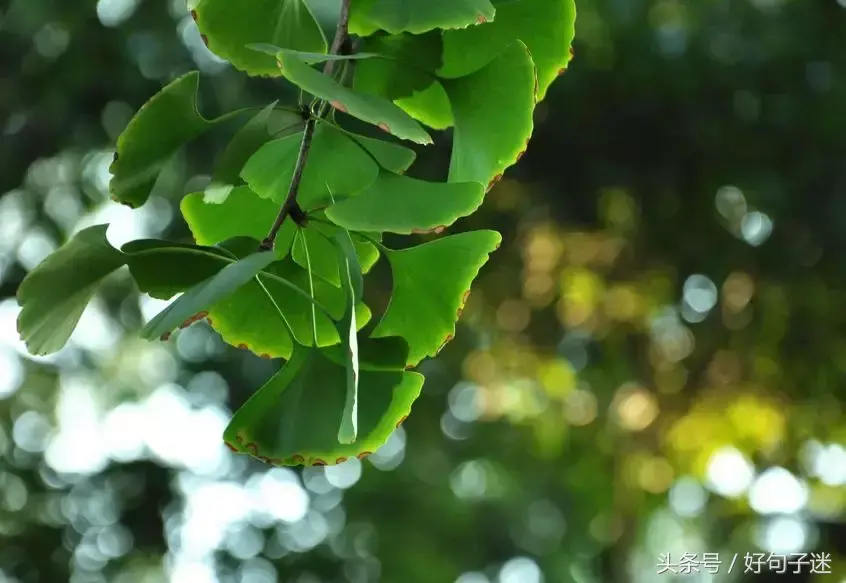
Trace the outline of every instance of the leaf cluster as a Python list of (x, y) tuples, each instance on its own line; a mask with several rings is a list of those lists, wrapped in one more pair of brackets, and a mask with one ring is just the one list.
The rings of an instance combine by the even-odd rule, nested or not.
[[(243, 121), (217, 162), (207, 189), (184, 196), (179, 207), (194, 237), (194, 244), (145, 239), (116, 248), (108, 243), (105, 224), (83, 229), (29, 274), (19, 288), (19, 332), (33, 354), (53, 353), (65, 344), (102, 279), (125, 265), (143, 293), (172, 302), (142, 329), (144, 338), (165, 340), (177, 329), (204, 319), (230, 344), (267, 357), (286, 359), (286, 364), (235, 413), (223, 437), (230, 448), (277, 465), (330, 464), (372, 453), (407, 416), (423, 385), (423, 376), (409, 370), (450, 342), (475, 277), (501, 241), (498, 232), (483, 230), (454, 234), (398, 250), (384, 246), (382, 234), (440, 233), (479, 208), (487, 192), (522, 154), (531, 136), (533, 109), (570, 60), (575, 11), (572, 0), (343, 0), (331, 46), (304, 0), (253, 0), (248, 3), (201, 0), (191, 13), (209, 49), (249, 76), (280, 77), (299, 89), (299, 103), (233, 111), (211, 120), (198, 112), (199, 73), (192, 72), (175, 79), (141, 107), (117, 141), (110, 186), (113, 201), (135, 208), (145, 203), (164, 165), (179, 148), (226, 121)], [(433, 183), (404, 175), (417, 156), (404, 142), (431, 145), (433, 131), (451, 128), (452, 150), (447, 181)], [(373, 315), (363, 300), (365, 275), (383, 255), (394, 280), (390, 303), (373, 328), (363, 333)], [(349, 130), (351, 117), (365, 123), (367, 135)]]

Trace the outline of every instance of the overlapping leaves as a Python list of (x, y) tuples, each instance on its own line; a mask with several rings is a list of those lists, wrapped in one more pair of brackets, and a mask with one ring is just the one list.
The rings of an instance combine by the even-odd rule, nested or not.
[[(224, 435), (228, 447), (275, 464), (330, 464), (373, 453), (408, 414), (424, 383), (421, 375), (405, 370), (436, 354), (452, 338), (474, 279), (501, 239), (496, 231), (470, 231), (399, 249), (385, 247), (380, 234), (440, 233), (481, 206), (486, 190), (519, 158), (531, 134), (533, 108), (569, 61), (575, 11), (572, 0), (355, 0), (349, 30), (365, 37), (358, 54), (327, 55), (327, 41), (304, 0), (255, 0), (249, 7), (222, 0), (200, 0), (192, 14), (209, 49), (249, 75), (282, 76), (315, 99), (309, 107), (286, 109), (275, 102), (253, 113), (224, 150), (205, 190), (182, 197), (180, 208), (196, 243), (190, 244), (144, 239), (115, 248), (108, 243), (105, 224), (82, 230), (28, 275), (19, 290), (19, 330), (30, 351), (40, 355), (59, 350), (67, 341), (101, 281), (125, 265), (143, 293), (172, 302), (142, 330), (145, 338), (168, 338), (173, 331), (204, 318), (227, 343), (288, 362), (236, 412)], [(135, 207), (145, 202), (165, 163), (181, 146), (247, 109), (208, 120), (197, 109), (198, 74), (190, 73), (171, 82), (142, 107), (118, 140), (111, 189), (114, 200)], [(437, 130), (454, 126), (448, 182), (440, 183), (404, 176), (416, 154), (396, 139), (427, 145), (433, 141), (421, 123)], [(364, 275), (384, 256), (393, 280), (390, 304), (369, 333), (363, 332), (372, 315), (364, 300)], [(270, 252), (260, 246), (293, 190), (298, 211), (282, 223)], [(372, 126), (368, 136), (345, 130), (345, 114)], [(339, 64), (333, 77), (313, 67), (328, 61)], [(308, 158), (303, 172), (295, 171), (305, 142)]]

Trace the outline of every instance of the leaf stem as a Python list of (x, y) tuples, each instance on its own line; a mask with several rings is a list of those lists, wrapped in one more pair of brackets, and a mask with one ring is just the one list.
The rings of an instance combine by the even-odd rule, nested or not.
[[(297, 195), (304, 171), (317, 122), (317, 118), (312, 116), (306, 122), (292, 178), (286, 198), (281, 207), (278, 215), (266, 238), (261, 242), (259, 250), (272, 250), (278, 233), (284, 222), (289, 216), (299, 224), (305, 220), (306, 215), (296, 202)], [(348, 44), (349, 34), (348, 28), (349, 22), (350, 0), (342, 0), (339, 18), (334, 38), (330, 48), (329, 54), (339, 54), (342, 48)], [(335, 60), (330, 59), (324, 65), (323, 73), (331, 76), (334, 70)], [(323, 102), (318, 109), (318, 118), (322, 116), (327, 103)]]

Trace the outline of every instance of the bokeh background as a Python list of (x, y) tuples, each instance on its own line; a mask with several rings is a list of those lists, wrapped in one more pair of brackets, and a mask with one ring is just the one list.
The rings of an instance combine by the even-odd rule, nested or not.
[[(498, 228), (505, 242), (481, 273), (453, 343), (420, 369), (428, 378), (411, 417), (374, 457), (330, 468), (275, 469), (227, 452), (220, 438), (229, 414), (279, 366), (223, 344), (205, 324), (194, 325), (165, 344), (139, 341), (134, 332), (163, 305), (139, 295), (124, 272), (107, 280), (66, 349), (48, 358), (30, 358), (17, 337), (15, 291), (24, 275), (78, 228), (108, 221), (115, 244), (143, 236), (188, 237), (176, 206), (182, 193), (201, 188), (229, 134), (221, 131), (190, 146), (171, 163), (146, 206), (132, 212), (107, 200), (112, 145), (135, 109), (177, 74), (200, 68), (203, 111), (209, 115), (291, 94), (278, 82), (247, 80), (205, 50), (183, 0), (0, 0), (0, 454), (0, 582), (76, 583), (497, 583), (673, 581), (659, 566), (664, 555), (719, 553), (719, 574), (704, 568), (677, 581), (846, 581), (846, 260), (846, 2), (842, 0), (579, 0), (574, 60), (537, 110), (535, 135), (528, 152), (489, 195), (481, 211), (453, 229)], [(744, 554), (829, 553), (832, 574), (744, 572)], [(419, 175), (444, 174), (449, 140), (442, 140), (420, 160)], [(312, 1), (324, 22), (338, 0)]]

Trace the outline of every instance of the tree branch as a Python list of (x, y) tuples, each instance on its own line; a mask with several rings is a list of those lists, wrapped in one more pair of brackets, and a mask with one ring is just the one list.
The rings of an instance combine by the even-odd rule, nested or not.
[[(273, 250), (277, 235), (285, 221), (289, 216), (297, 222), (304, 220), (305, 214), (299, 206), (296, 199), (310, 149), (317, 121), (313, 115), (306, 122), (292, 178), (286, 198), (281, 207), (276, 219), (267, 236), (260, 244), (259, 251)], [(330, 48), (329, 54), (338, 54), (347, 42), (349, 37), (348, 27), (349, 23), (350, 0), (341, 0), (341, 9), (335, 35)], [(323, 72), (327, 75), (333, 75), (336, 60), (328, 60), (324, 66)], [(322, 103), (317, 111), (323, 112)]]

